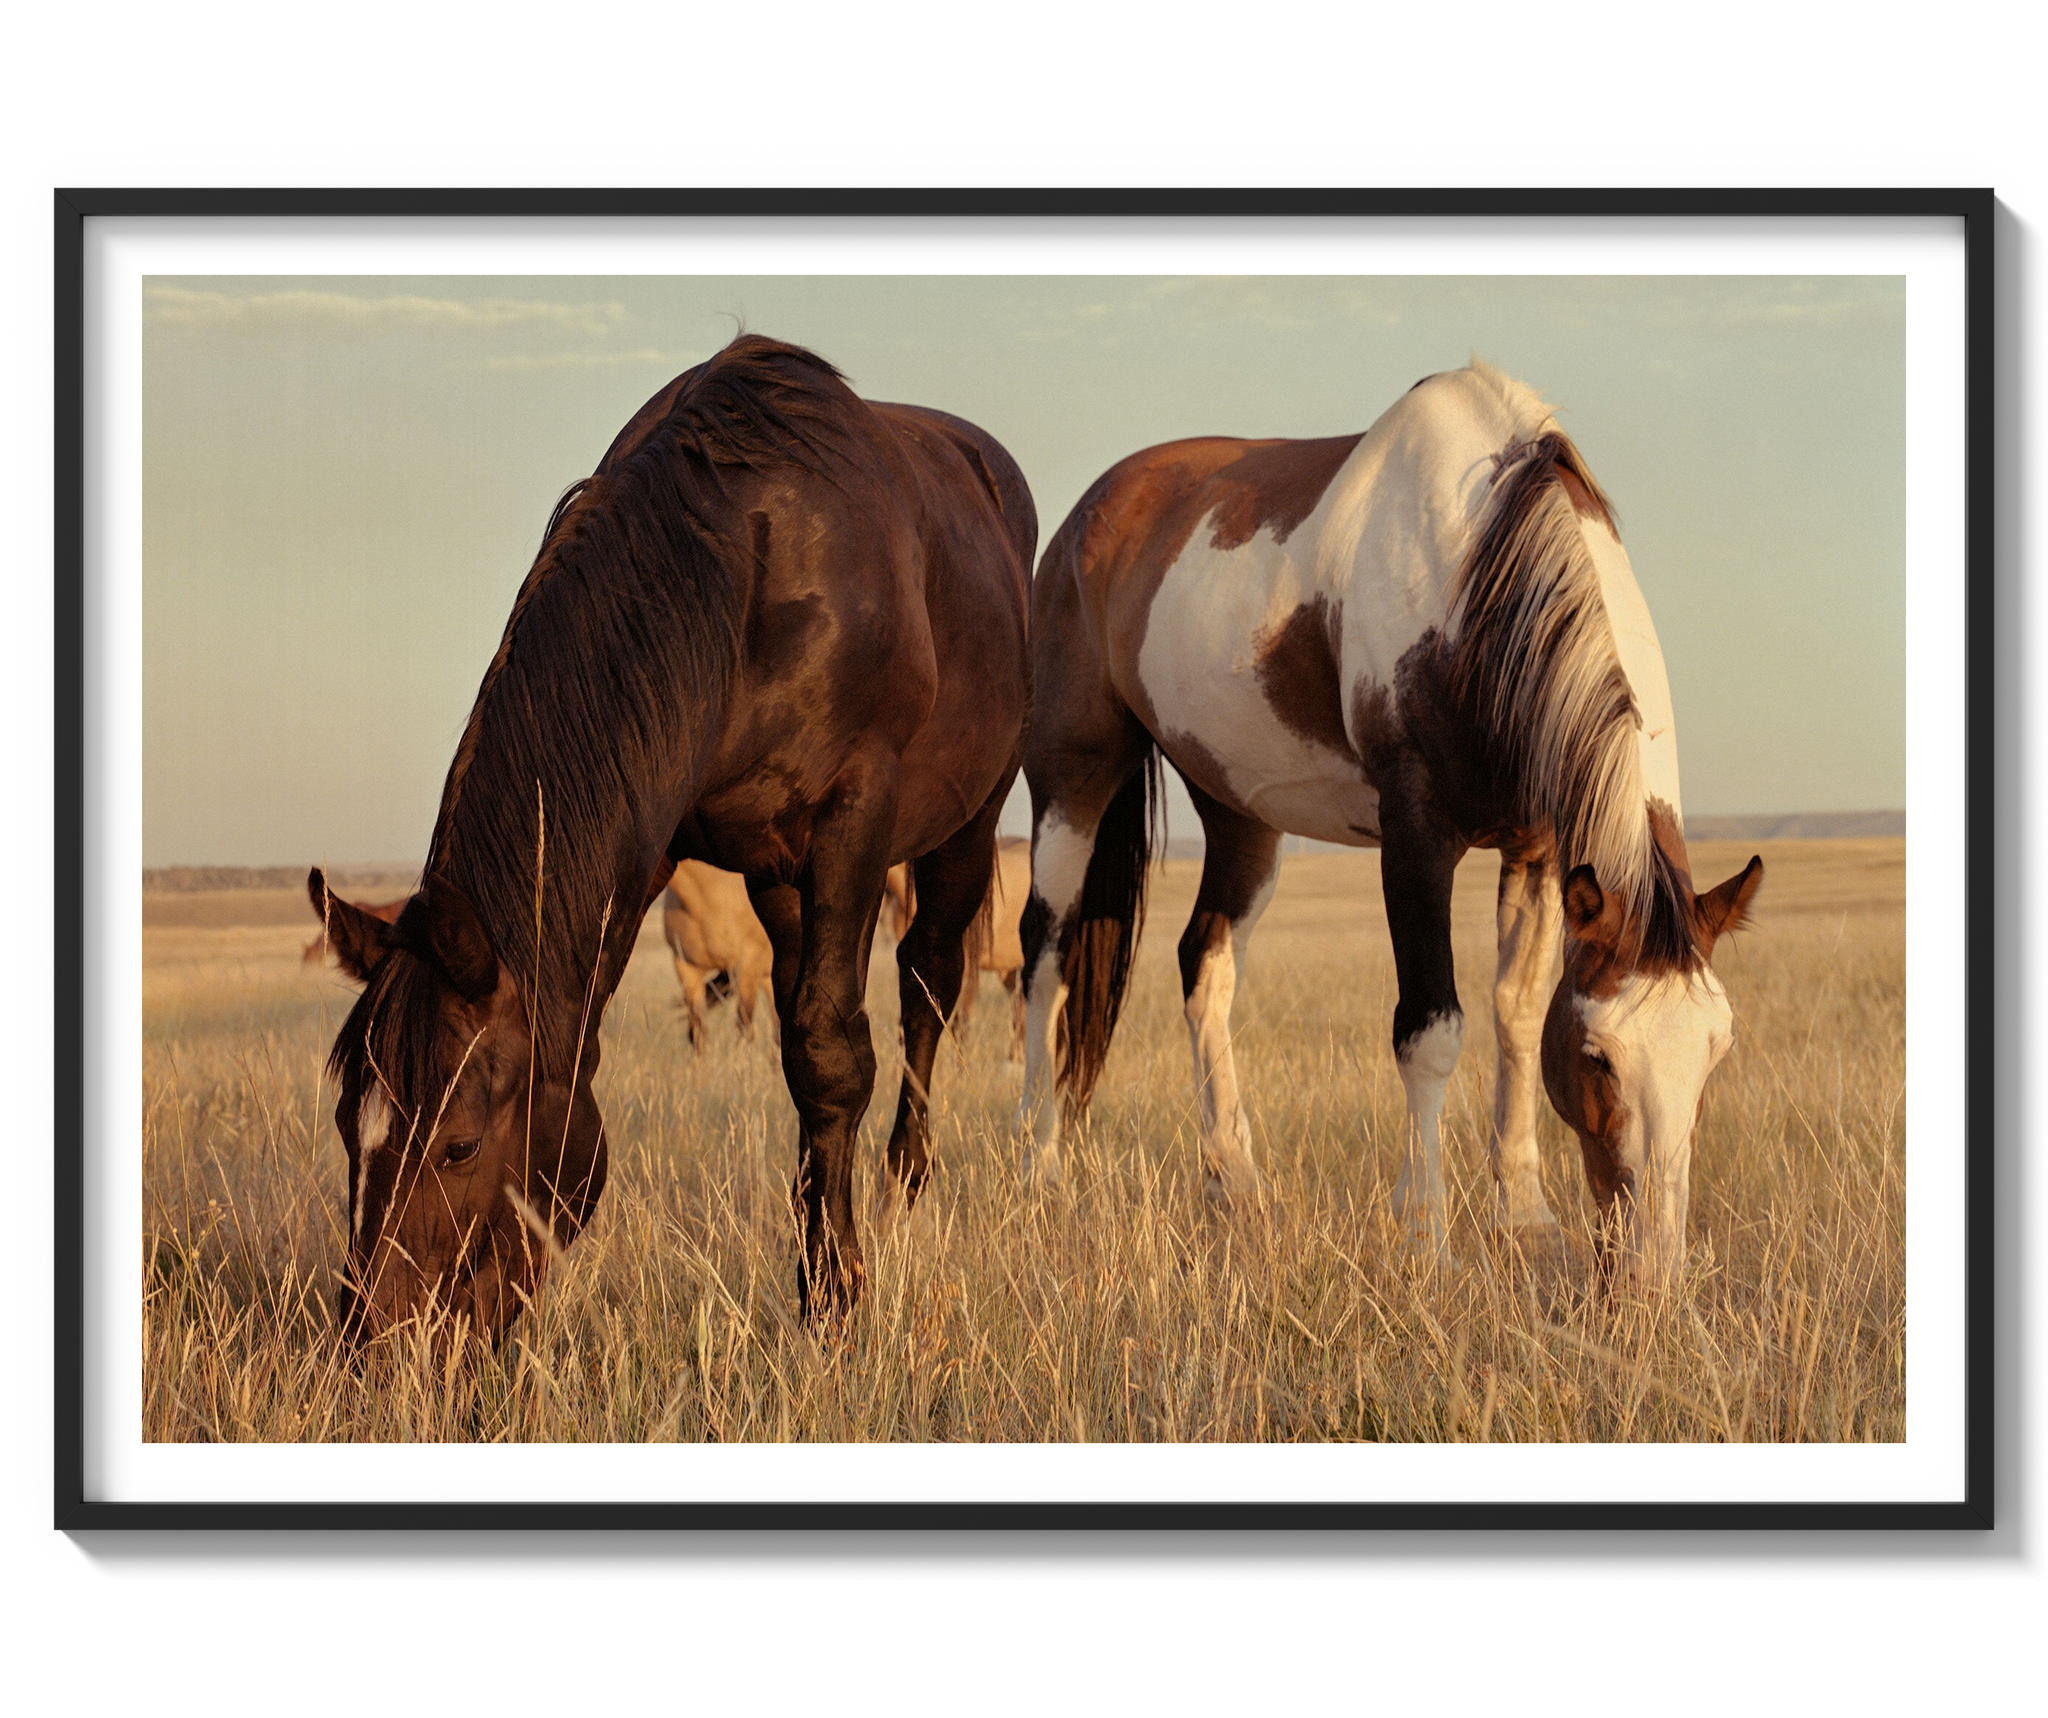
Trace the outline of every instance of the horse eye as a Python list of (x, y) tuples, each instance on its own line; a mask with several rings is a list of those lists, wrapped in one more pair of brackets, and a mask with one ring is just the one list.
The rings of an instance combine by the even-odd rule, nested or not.
[(480, 1148), (481, 1143), (480, 1139), (468, 1139), (451, 1142), (445, 1149), (443, 1163), (452, 1166), (462, 1164), (474, 1156)]
[(1599, 1071), (1612, 1073), (1612, 1062), (1603, 1052), (1591, 1046), (1585, 1046), (1582, 1051), (1582, 1056), (1589, 1066)]

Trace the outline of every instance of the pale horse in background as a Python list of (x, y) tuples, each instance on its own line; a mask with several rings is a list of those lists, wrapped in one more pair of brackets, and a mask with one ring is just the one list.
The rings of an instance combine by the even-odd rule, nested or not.
[(767, 988), (770, 1020), (774, 1022), (772, 944), (751, 903), (744, 878), (697, 860), (679, 861), (663, 895), (663, 932), (672, 953), (687, 1016), (687, 1034), (694, 1050), (702, 1047), (707, 1009), (730, 995), (734, 1000), (740, 1038), (750, 1040), (758, 997)]

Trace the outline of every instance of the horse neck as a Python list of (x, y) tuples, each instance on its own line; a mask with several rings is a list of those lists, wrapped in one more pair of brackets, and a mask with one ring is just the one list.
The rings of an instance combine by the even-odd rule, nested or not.
[[(530, 805), (514, 807), (467, 796), (450, 819), (436, 864), (475, 907), (489, 937), (525, 999), (546, 1067), (559, 1077), (597, 1065), (597, 1029), (607, 1003), (623, 977), (672, 834), (696, 799), (698, 746), (680, 742), (669, 768), (642, 781), (579, 799), (565, 772), (537, 780)], [(486, 742), (477, 747), (485, 778), (494, 773)], [(524, 864), (508, 863), (506, 854), (528, 854)]]
[(698, 779), (723, 730), (750, 592), (744, 544), (708, 532), (686, 489), (701, 488), (692, 463), (650, 457), (582, 485), (561, 507), (512, 612), (448, 778), (433, 851), (472, 900), (501, 957), (526, 991), (550, 1062), (574, 1059), (624, 968), (661, 852), (697, 795)]

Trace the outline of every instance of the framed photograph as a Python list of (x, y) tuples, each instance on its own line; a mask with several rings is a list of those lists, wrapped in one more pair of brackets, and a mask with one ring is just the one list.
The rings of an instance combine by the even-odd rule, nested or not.
[(60, 192), (57, 193), (58, 974), (56, 1517), (59, 1527), (1987, 1527), (1992, 1525), (1990, 871), (1992, 199), (1990, 192)]

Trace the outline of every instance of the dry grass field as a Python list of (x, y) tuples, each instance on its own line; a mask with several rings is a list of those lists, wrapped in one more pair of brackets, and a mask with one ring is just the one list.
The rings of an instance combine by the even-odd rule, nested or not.
[[(466, 1367), (400, 1341), (352, 1364), (335, 1339), (330, 1305), (345, 1234), (344, 1157), (319, 1069), (351, 995), (339, 975), (298, 964), (313, 923), (298, 895), (257, 890), (145, 898), (144, 1436), (164, 1440), (1900, 1440), (1904, 1427), (1904, 847), (1901, 840), (1694, 844), (1695, 873), (1718, 880), (1761, 845), (1769, 869), (1755, 928), (1719, 953), (1737, 1019), (1737, 1048), (1708, 1085), (1695, 1156), (1688, 1278), (1669, 1295), (1638, 1303), (1593, 1293), (1590, 1213), (1574, 1142), (1544, 1108), (1545, 1183), (1568, 1237), (1566, 1254), (1531, 1262), (1486, 1242), (1494, 858), (1476, 853), (1460, 872), (1455, 928), (1468, 1035), (1446, 1116), (1454, 1262), (1436, 1270), (1410, 1264), (1385, 1215), (1401, 1154), (1403, 1099), (1387, 1040), (1395, 987), (1373, 853), (1290, 857), (1238, 995), (1236, 1051), (1272, 1211), (1232, 1220), (1210, 1215), (1196, 1183), (1191, 1069), (1172, 956), (1198, 867), (1175, 860), (1158, 877), (1132, 998), (1063, 1191), (1020, 1190), (1008, 1130), (1020, 1080), (1005, 1063), (1007, 1007), (991, 981), (967, 1043), (941, 1049), (934, 1110), (937, 1175), (914, 1220), (869, 1244), (869, 1296), (841, 1339), (822, 1342), (796, 1327), (789, 1200), (794, 1118), (769, 1038), (740, 1044), (725, 1008), (693, 1059), (657, 928), (647, 933), (607, 1018), (599, 1091), (614, 1150), (604, 1207), (500, 1352)], [(862, 1155), (871, 1172), (894, 1105), (895, 967), (878, 949), (869, 994), (881, 1065)]]

